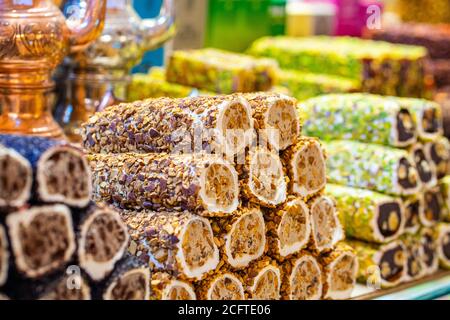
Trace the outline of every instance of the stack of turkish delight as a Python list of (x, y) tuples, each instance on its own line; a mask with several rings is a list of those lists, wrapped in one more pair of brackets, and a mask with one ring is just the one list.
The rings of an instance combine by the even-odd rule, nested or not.
[[(432, 81), (425, 72), (424, 66), (427, 53), (426, 48), (415, 46), (398, 45), (380, 41), (375, 41), (346, 37), (330, 37), (322, 36), (298, 38), (279, 36), (277, 37), (267, 37), (256, 40), (248, 50), (250, 54), (260, 57), (271, 58), (277, 60), (281, 68), (291, 70), (288, 74), (282, 76), (281, 83), (287, 86), (295, 92), (301, 91), (303, 86), (303, 79), (309, 79), (304, 73), (312, 73), (320, 75), (326, 79), (326, 83), (317, 90), (316, 94), (363, 91), (377, 94), (412, 97), (427, 97)], [(299, 98), (304, 98), (303, 94), (299, 94)], [(342, 77), (348, 81), (342, 81)]]
[(96, 114), (83, 126), (84, 143), (93, 172), (94, 199), (105, 201), (120, 209), (122, 218), (128, 226), (132, 239), (129, 252), (150, 265), (153, 270), (151, 285), (153, 299), (342, 299), (350, 296), (356, 280), (357, 262), (355, 253), (348, 246), (338, 243), (344, 236), (335, 208), (334, 200), (323, 192), (326, 183), (325, 158), (321, 143), (316, 139), (302, 136), (295, 99), (276, 93), (244, 93), (231, 95), (184, 98), (163, 98), (151, 99), (110, 107)]
[(448, 268), (450, 225), (444, 222), (448, 217), (449, 194), (447, 185), (449, 168), (450, 144), (442, 135), (442, 122), (440, 106), (433, 102), (421, 99), (359, 94), (326, 95), (310, 99), (299, 105), (299, 111), (304, 121), (304, 132), (311, 136), (317, 136), (324, 140), (324, 146), (327, 153), (328, 185), (325, 191), (335, 198), (340, 219), (348, 239), (347, 243), (357, 251), (360, 266), (359, 281), (382, 287), (392, 287), (402, 282), (420, 278), (436, 272), (440, 261), (442, 267)]

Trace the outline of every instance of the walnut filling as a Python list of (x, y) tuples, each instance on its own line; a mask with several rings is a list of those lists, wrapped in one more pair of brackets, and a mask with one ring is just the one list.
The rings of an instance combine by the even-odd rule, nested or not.
[(429, 162), (426, 157), (424, 150), (421, 148), (419, 148), (414, 151), (413, 155), (417, 170), (421, 181), (426, 184), (430, 182), (433, 178), (433, 173)]
[(90, 172), (87, 164), (82, 155), (70, 150), (58, 150), (49, 155), (39, 168), (38, 177), (43, 193), (44, 200), (54, 200), (57, 196), (57, 200), (64, 201), (72, 205), (78, 205), (77, 200), (84, 202), (88, 201), (90, 196)]
[(265, 245), (265, 228), (263, 219), (258, 215), (259, 211), (254, 211), (244, 215), (237, 221), (233, 227), (234, 229), (231, 234), (230, 237), (229, 253), (233, 259), (240, 260), (246, 260), (249, 258), (252, 260), (261, 255)]
[(308, 240), (310, 235), (309, 218), (309, 212), (305, 204), (300, 200), (293, 202), (288, 206), (281, 219), (278, 229), (278, 235), (280, 251), (284, 255), (288, 255), (302, 248), (295, 248), (295, 244), (304, 244)]
[(146, 300), (149, 295), (149, 280), (145, 272), (141, 270), (133, 270), (127, 273), (126, 273), (114, 282), (110, 288), (108, 288), (109, 295), (107, 295), (106, 300)]
[(18, 238), (13, 240), (20, 242), (23, 259), (27, 270), (44, 270), (48, 271), (53, 270), (63, 265), (67, 256), (67, 252), (73, 238), (71, 237), (72, 231), (67, 220), (66, 216), (62, 215), (58, 212), (49, 210), (40, 212), (34, 216), (32, 220), (28, 223), (20, 223), (18, 227)]
[(296, 113), (295, 106), (287, 101), (281, 100), (277, 100), (273, 102), (266, 115), (266, 129), (272, 130), (276, 130), (277, 135), (278, 143), (271, 142), (277, 148), (275, 149), (283, 150), (294, 143), (295, 143), (299, 133), (299, 127), (298, 118)]
[(398, 281), (403, 277), (405, 270), (405, 266), (406, 258), (404, 248), (401, 246), (397, 246), (393, 248), (385, 251), (382, 256), (379, 263), (380, 270), (382, 279), (388, 282), (392, 282), (394, 283)]
[(214, 163), (207, 167), (202, 187), (206, 196), (205, 202), (212, 208), (218, 210), (229, 211), (234, 205), (238, 196), (238, 187), (232, 172), (225, 164)]
[(189, 268), (194, 269), (202, 267), (214, 257), (215, 247), (214, 248), (213, 236), (209, 228), (203, 220), (191, 220), (187, 226), (182, 241), (182, 249), (185, 262)]
[(320, 299), (322, 292), (322, 287), (321, 272), (319, 267), (315, 261), (313, 257), (307, 257), (297, 264), (296, 268), (292, 272), (290, 282), (290, 296), (291, 300), (303, 300)]
[(170, 287), (167, 291), (167, 292), (163, 298), (165, 300), (195, 300), (195, 295), (194, 297), (193, 292), (188, 291), (186, 287), (179, 285), (178, 285), (174, 283), (170, 285)]
[(280, 286), (280, 280), (279, 275), (272, 269), (266, 269), (263, 274), (259, 276), (253, 290), (252, 297), (255, 300), (277, 300), (280, 298), (280, 294), (279, 290)]
[(77, 282), (72, 283), (68, 277), (64, 277), (62, 280), (57, 283), (55, 287), (52, 291), (45, 294), (44, 296), (40, 297), (40, 300), (91, 300), (90, 288), (86, 282), (80, 277), (74, 281)]
[(378, 228), (382, 236), (387, 238), (396, 235), (399, 231), (401, 227), (403, 220), (402, 222), (403, 216), (402, 218), (400, 203), (396, 202), (386, 202), (388, 203), (381, 204), (378, 208), (378, 217), (377, 222)]
[(331, 271), (330, 280), (330, 290), (333, 292), (345, 291), (350, 290), (353, 288), (356, 278), (356, 273), (355, 273), (357, 261), (355, 256), (349, 254), (345, 254), (340, 257), (337, 263), (335, 263)]
[(404, 189), (406, 190), (413, 189), (417, 188), (418, 184), (418, 175), (417, 171), (407, 158), (402, 158), (399, 163), (397, 171), (397, 176), (399, 185)]
[(304, 196), (311, 194), (321, 189), (326, 184), (325, 161), (321, 148), (316, 141), (315, 143), (311, 144), (303, 149), (299, 150), (294, 158), (295, 163), (294, 168), (294, 191)]
[(258, 198), (266, 201), (272, 204), (278, 204), (284, 201), (286, 197), (286, 184), (284, 176), (283, 169), (280, 158), (277, 155), (266, 150), (253, 152), (250, 171), (250, 177), (249, 184), (252, 191)]
[(225, 139), (227, 148), (227, 152), (231, 152), (234, 154), (245, 148), (250, 142), (247, 135), (252, 134), (252, 122), (247, 108), (242, 103), (234, 102), (227, 106), (223, 113), (222, 124), (222, 134)]
[(123, 227), (121, 222), (117, 220), (115, 216), (107, 213), (103, 213), (96, 216), (89, 226), (86, 232), (84, 245), (85, 249), (85, 254), (97, 262), (107, 262), (114, 258), (121, 249), (128, 238)]
[(237, 278), (228, 274), (223, 274), (219, 279), (215, 280), (211, 287), (208, 291), (208, 300), (244, 300), (244, 294), (242, 284)]
[(24, 193), (28, 193), (31, 185), (31, 169), (10, 155), (7, 154), (0, 156), (0, 203), (11, 204), (23, 197)]
[(336, 233), (340, 226), (337, 219), (334, 205), (330, 199), (326, 197), (321, 197), (315, 201), (311, 208), (312, 229), (313, 235), (316, 245), (319, 250), (330, 247), (337, 241), (336, 237)]

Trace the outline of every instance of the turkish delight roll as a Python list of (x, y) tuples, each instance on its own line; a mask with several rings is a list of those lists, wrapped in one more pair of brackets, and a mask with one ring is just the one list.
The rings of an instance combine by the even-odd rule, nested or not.
[(290, 147), (282, 153), (282, 159), (287, 169), (289, 180), (289, 193), (297, 195), (304, 198), (309, 198), (323, 190), (326, 183), (326, 164), (324, 151), (318, 139), (307, 137), (301, 137), (296, 145)]
[(406, 255), (406, 264), (407, 270), (405, 276), (405, 281), (410, 281), (418, 279), (422, 277), (425, 272), (423, 247), (421, 243), (421, 238), (416, 234), (404, 234), (401, 239), (405, 245)]
[(328, 196), (318, 196), (308, 201), (307, 205), (309, 206), (311, 225), (311, 237), (309, 246), (313, 251), (320, 252), (328, 251), (334, 248), (339, 241), (343, 240), (344, 234), (341, 223), (340, 223), (336, 209), (335, 201), (332, 197)]
[(283, 261), (306, 247), (311, 237), (311, 224), (310, 211), (306, 203), (299, 198), (292, 197), (280, 207), (272, 210), (267, 210), (264, 214), (266, 222), (269, 256), (276, 258), (279, 261)]
[(303, 131), (306, 135), (319, 137), (323, 140), (334, 140), (339, 139), (352, 140), (401, 147), (410, 145), (417, 141), (417, 131), (411, 115), (408, 109), (402, 107), (397, 103), (391, 102), (386, 99), (374, 99), (375, 96), (363, 94), (331, 94), (310, 99), (305, 101), (299, 105), (298, 109), (301, 117), (305, 119), (303, 126)]
[(219, 265), (219, 250), (215, 243), (210, 223), (206, 218), (187, 212), (124, 211), (120, 213), (122, 218), (128, 226), (132, 241), (131, 248), (131, 253), (149, 261), (156, 271), (166, 271), (176, 276), (180, 279), (193, 280), (200, 280)]
[(286, 261), (281, 266), (283, 279), (281, 289), (281, 296), (283, 300), (318, 300), (322, 297), (323, 289), (323, 274), (321, 266), (316, 258), (311, 254), (303, 250), (301, 253)]
[(278, 266), (276, 262), (268, 257), (265, 257), (252, 263), (249, 268), (240, 273), (243, 280), (244, 287), (248, 295), (249, 300), (280, 300), (281, 281), (282, 281), (280, 268)]
[(411, 157), (415, 164), (418, 174), (419, 180), (420, 178), (421, 183), (424, 188), (430, 188), (436, 185), (437, 179), (437, 173), (434, 169), (433, 165), (427, 156), (423, 146), (418, 143), (410, 147), (409, 150)]
[(239, 96), (232, 97), (228, 96), (202, 96), (182, 99), (161, 98), (151, 99), (116, 105), (95, 114), (83, 126), (82, 134), (84, 147), (89, 151), (99, 153), (147, 152), (186, 153), (198, 152), (204, 150), (220, 154), (224, 153), (233, 155), (241, 152), (252, 143), (254, 137), (252, 111), (247, 101)]
[[(0, 145), (14, 150), (24, 158), (28, 160), (33, 171), (34, 186), (33, 184), (34, 196), (37, 200), (50, 203), (57, 202), (62, 202), (68, 205), (76, 207), (85, 207), (89, 203), (92, 190), (90, 179), (90, 169), (82, 151), (61, 141), (40, 137), (8, 135), (0, 135)], [(8, 161), (7, 171), (10, 176), (6, 175), (5, 167), (3, 166), (0, 172), (0, 183), (6, 187), (0, 193), (5, 192), (5, 197), (11, 197), (6, 194), (11, 192), (20, 194), (18, 205), (29, 197), (26, 196), (31, 173), (27, 164), (15, 154), (11, 156), (13, 161)], [(15, 177), (20, 177), (20, 182), (11, 182), (18, 180)], [(18, 188), (14, 191), (11, 191), (11, 185), (13, 189)], [(2, 158), (0, 151), (0, 162)]]
[(406, 265), (406, 251), (405, 246), (402, 241), (396, 240), (386, 244), (374, 244), (353, 240), (346, 240), (347, 244), (351, 246), (356, 252), (359, 264), (358, 281), (372, 287), (379, 288), (387, 288), (396, 286), (404, 280), (407, 268)]
[(169, 59), (168, 65), (166, 71), (166, 77), (169, 82), (177, 83), (219, 93), (229, 94), (235, 92), (243, 92), (264, 91), (268, 90), (275, 84), (278, 67), (277, 62), (270, 59), (263, 59), (211, 48), (204, 49), (179, 51), (173, 52)]
[(301, 129), (299, 119), (297, 112), (297, 100), (286, 95), (272, 92), (256, 92), (254, 93), (239, 94), (236, 96), (241, 96), (248, 101), (252, 109), (255, 123), (255, 129), (258, 131), (259, 145), (266, 144), (276, 150), (283, 150), (296, 143), (298, 139)]
[(450, 222), (450, 176), (447, 176), (440, 180), (440, 186), (442, 197), (442, 198), (444, 205), (444, 211), (443, 220), (447, 222)]
[(446, 223), (440, 223), (437, 228), (438, 237), (437, 242), (437, 250), (441, 268), (450, 269), (450, 224)]
[(423, 275), (429, 275), (434, 273), (438, 270), (439, 266), (438, 246), (436, 236), (436, 234), (433, 229), (429, 228), (424, 228), (420, 231), (421, 243), (423, 250), (423, 261), (425, 270)]
[(0, 207), (19, 207), (25, 204), (31, 197), (31, 193), (33, 178), (31, 165), (28, 160), (23, 157), (13, 149), (6, 148), (0, 145)]
[(323, 292), (323, 298), (335, 300), (342, 299), (349, 299), (355, 286), (358, 269), (358, 262), (356, 254), (352, 248), (342, 243), (337, 246), (335, 250), (320, 256), (319, 260), (323, 268), (324, 279)]
[(72, 217), (69, 209), (65, 205), (57, 204), (58, 205), (38, 206), (25, 209), (9, 214), (6, 219), (7, 232), (9, 233), (11, 250), (13, 254), (14, 263), (17, 270), (27, 278), (37, 278), (63, 268), (65, 264), (70, 261), (75, 251), (76, 247), (75, 237), (73, 229)]
[(131, 255), (128, 255), (120, 261), (111, 276), (99, 286), (101, 289), (101, 296), (103, 300), (150, 300), (151, 290), (150, 284), (151, 282), (151, 273), (147, 264), (138, 258)]
[(131, 102), (133, 101), (146, 99), (151, 98), (167, 97), (174, 98), (182, 98), (187, 97), (191, 95), (197, 91), (197, 89), (192, 87), (184, 86), (179, 84), (167, 82), (163, 77), (162, 79), (155, 77), (150, 74), (142, 74), (138, 73), (133, 75), (128, 91), (128, 95), (127, 100)]
[(419, 217), (421, 224), (426, 227), (431, 227), (435, 225), (443, 218), (445, 211), (444, 205), (444, 201), (441, 194), (439, 186), (437, 186), (427, 190), (423, 193), (424, 203), (424, 210), (420, 211)]
[(267, 248), (266, 233), (266, 229), (263, 214), (259, 207), (254, 206), (248, 207), (241, 207), (230, 218), (215, 219), (211, 219), (211, 223), (215, 242), (220, 249), (223, 259), (230, 268), (235, 269), (243, 269), (249, 266), (251, 262), (260, 258), (265, 253)]
[(265, 207), (274, 207), (282, 203), (286, 200), (287, 192), (287, 180), (282, 163), (278, 154), (265, 148), (256, 147), (248, 152), (244, 165), (238, 165), (237, 168), (239, 174), (241, 194), (250, 201)]
[(328, 157), (327, 162), (328, 176), (329, 182), (358, 188), (362, 188), (394, 195), (409, 195), (416, 194), (421, 186), (417, 171), (407, 151), (374, 144), (368, 144), (352, 141), (335, 140), (324, 144)]
[(388, 242), (396, 238), (403, 233), (405, 220), (404, 207), (400, 199), (389, 196), (368, 190), (328, 184), (326, 188), (326, 194), (332, 196), (335, 200), (340, 219), (344, 227), (346, 235), (349, 237), (370, 242), (381, 243)]
[(420, 216), (424, 216), (425, 205), (424, 200), (425, 200), (422, 194), (417, 194), (419, 195), (414, 195), (403, 198), (405, 217), (404, 232), (412, 234), (416, 234), (419, 229), (421, 225), (420, 220)]
[(221, 158), (207, 155), (180, 155), (158, 154), (105, 154), (93, 154), (88, 156), (93, 172), (94, 200), (112, 203), (122, 208), (160, 210), (164, 208), (179, 210), (193, 210), (205, 215), (229, 215), (237, 208), (239, 191), (238, 176), (234, 167)]
[(129, 241), (129, 237), (126, 224), (122, 221), (119, 213), (103, 205), (93, 205), (84, 212), (78, 227), (77, 237), (78, 245), (77, 255), (79, 265), (95, 282), (103, 279), (114, 269), (115, 265), (124, 255), (128, 247)]
[(162, 272), (157, 272), (152, 274), (151, 287), (152, 294), (151, 299), (154, 300), (197, 300), (193, 285), (188, 282), (179, 280), (174, 277), (168, 273)]
[(224, 270), (220, 270), (215, 273), (196, 285), (196, 290), (197, 296), (199, 300), (246, 300), (245, 290), (244, 289), (242, 279), (238, 274), (232, 273)]
[(418, 137), (423, 140), (432, 140), (443, 134), (443, 122), (441, 106), (435, 102), (423, 99), (409, 98), (388, 97), (387, 99), (396, 102), (403, 108), (407, 109), (412, 116), (416, 125), (418, 133)]
[(2, 225), (0, 225), (0, 287), (4, 285), (6, 282), (8, 277), (10, 260), (9, 247), (6, 231)]
[(429, 84), (424, 76), (425, 72), (424, 67), (427, 51), (422, 47), (393, 44), (385, 42), (365, 40), (352, 37), (339, 37), (319, 36), (294, 38), (296, 37), (265, 37), (257, 40), (253, 43), (248, 51), (255, 56), (263, 56), (277, 60), (282, 68), (321, 74), (323, 73), (347, 78), (357, 81), (360, 89), (357, 91), (370, 92), (385, 95), (408, 96), (423, 96), (427, 91)]
[(424, 147), (426, 154), (433, 165), (437, 175), (437, 178), (440, 179), (444, 177), (449, 173), (450, 167), (450, 144), (447, 138), (443, 137), (440, 137), (424, 144)]

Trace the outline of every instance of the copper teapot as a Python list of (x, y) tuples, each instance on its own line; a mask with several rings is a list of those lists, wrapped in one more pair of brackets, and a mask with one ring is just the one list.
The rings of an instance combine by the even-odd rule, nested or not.
[(54, 137), (60, 137), (64, 134), (53, 118), (51, 112), (54, 83), (51, 78), (52, 72), (68, 53), (81, 50), (99, 35), (103, 27), (106, 0), (83, 0), (71, 1), (71, 13), (67, 19), (59, 9), (49, 0), (0, 0), (0, 133), (27, 134)]
[(65, 72), (64, 87), (60, 91), (66, 94), (61, 100), (55, 114), (69, 139), (75, 142), (79, 141), (79, 131), (81, 124), (87, 120), (93, 113), (107, 106), (127, 99), (127, 89), (130, 79), (129, 75), (132, 68), (139, 63), (146, 51), (157, 48), (173, 36), (174, 32), (174, 9), (173, 0), (163, 0), (160, 12), (156, 18), (148, 19), (143, 19), (137, 14), (132, 5), (132, 0), (107, 0), (105, 24), (102, 34), (84, 50), (71, 55), (65, 62)]

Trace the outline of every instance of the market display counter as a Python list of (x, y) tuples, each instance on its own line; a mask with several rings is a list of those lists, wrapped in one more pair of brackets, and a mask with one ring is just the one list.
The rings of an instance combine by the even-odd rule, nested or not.
[(409, 282), (394, 288), (378, 290), (359, 284), (354, 289), (352, 300), (425, 300), (445, 298), (445, 296), (450, 295), (450, 271), (440, 271), (435, 274), (416, 281)]

